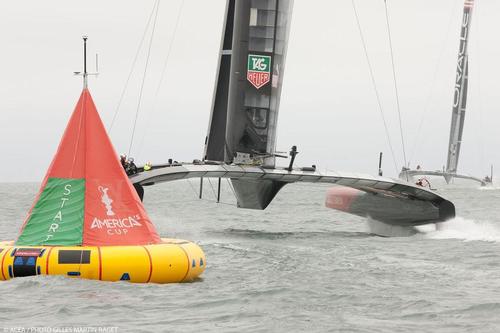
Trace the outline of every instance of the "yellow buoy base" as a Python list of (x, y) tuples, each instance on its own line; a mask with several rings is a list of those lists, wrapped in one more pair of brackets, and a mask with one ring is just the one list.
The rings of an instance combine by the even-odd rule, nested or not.
[(71, 277), (109, 281), (118, 281), (123, 280), (138, 283), (166, 283), (192, 281), (204, 272), (206, 265), (205, 255), (199, 246), (189, 241), (162, 238), (162, 243), (158, 244), (139, 246), (15, 246), (12, 241), (0, 242), (0, 280), (9, 280), (15, 277), (38, 275), (63, 275)]

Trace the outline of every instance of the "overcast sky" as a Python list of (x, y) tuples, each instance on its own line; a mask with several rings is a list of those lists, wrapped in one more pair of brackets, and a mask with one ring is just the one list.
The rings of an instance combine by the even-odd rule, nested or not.
[[(99, 78), (89, 78), (89, 87), (105, 124), (109, 126), (117, 106), (154, 1), (62, 1), (26, 1), (0, 1), (0, 38), (2, 45), (0, 56), (0, 181), (40, 181), (54, 154), (63, 131), (81, 91), (82, 79), (71, 74), (82, 69), (82, 35), (88, 35), (90, 59), (99, 52)], [(279, 119), (277, 150), (288, 151), (292, 145), (298, 145), (297, 165), (317, 165), (322, 169), (376, 174), (378, 151), (384, 151), (384, 172), (389, 176), (396, 175), (376, 100), (350, 0), (295, 0)], [(165, 162), (169, 157), (186, 161), (201, 157), (208, 123), (225, 7), (225, 0), (161, 0), (159, 12), (132, 154), (139, 161)], [(407, 155), (413, 167), (418, 164), (430, 169), (440, 169), (446, 160), (459, 32), (463, 0), (387, 0), (389, 11)], [(500, 138), (497, 127), (500, 123), (500, 109), (497, 102), (500, 52), (500, 2), (495, 0), (477, 0), (472, 26), (470, 53), (470, 90), (459, 171), (483, 177), (488, 172), (490, 163), (500, 168)], [(399, 168), (403, 161), (393, 83), (383, 0), (356, 0), (362, 26)], [(110, 136), (118, 152), (127, 152), (143, 73), (147, 48), (143, 47)], [(162, 84), (158, 90), (160, 76), (171, 43), (171, 50)], [(417, 131), (422, 114), (426, 114), (421, 131)], [(174, 35), (177, 16), (180, 22)], [(90, 70), (94, 69), (93, 59), (89, 64)]]

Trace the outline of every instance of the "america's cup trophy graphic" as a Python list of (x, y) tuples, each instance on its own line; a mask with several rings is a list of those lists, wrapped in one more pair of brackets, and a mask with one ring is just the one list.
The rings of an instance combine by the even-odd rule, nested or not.
[(112, 209), (112, 205), (111, 205), (113, 201), (109, 196), (107, 192), (108, 192), (108, 188), (105, 188), (101, 186), (98, 187), (100, 188), (98, 188), (102, 195), (101, 197), (101, 201), (105, 206), (107, 210), (106, 214), (109, 216), (114, 216), (115, 214)]

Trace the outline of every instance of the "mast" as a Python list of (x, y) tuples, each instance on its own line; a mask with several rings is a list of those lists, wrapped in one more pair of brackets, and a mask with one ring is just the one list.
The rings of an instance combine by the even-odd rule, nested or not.
[[(447, 174), (455, 174), (457, 170), (463, 131), (467, 99), (468, 77), (468, 43), (470, 32), (471, 21), (474, 3), (474, 0), (465, 0), (462, 20), (461, 25), (460, 39), (456, 75), (454, 90), (452, 116), (449, 141), (446, 171)], [(450, 175), (444, 176), (448, 183), (452, 176)]]
[(208, 135), (206, 136), (204, 159), (230, 163), (239, 163), (246, 162), (274, 167), (277, 121), (285, 60), (293, 0), (271, 0), (267, 1), (247, 0), (227, 0), (225, 23), (219, 61), (217, 81), (215, 89)]
[[(275, 168), (275, 151), (279, 105), (284, 73), (285, 61), (293, 4), (293, 0), (227, 0), (217, 72), (217, 81), (215, 86), (208, 132), (205, 141), (203, 160), (229, 164), (248, 165), (257, 165), (269, 168)], [(285, 183), (268, 179), (264, 180), (231, 179), (239, 207), (263, 209), (268, 205)]]

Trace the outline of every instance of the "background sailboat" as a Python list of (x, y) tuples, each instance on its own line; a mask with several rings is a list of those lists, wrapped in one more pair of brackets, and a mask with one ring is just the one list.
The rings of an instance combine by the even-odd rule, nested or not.
[(491, 183), (492, 174), (487, 180), (458, 173), (458, 164), (460, 155), (467, 102), (469, 71), (469, 56), (468, 54), (472, 15), (474, 4), (474, 0), (465, 0), (461, 24), (459, 48), (456, 70), (453, 99), (452, 115), (447, 153), (447, 163), (445, 169), (436, 171), (424, 170), (419, 168), (411, 170), (404, 166), (399, 178), (407, 180), (416, 176), (443, 176), (448, 184), (454, 178), (470, 180), (478, 182), (485, 186), (487, 182)]

